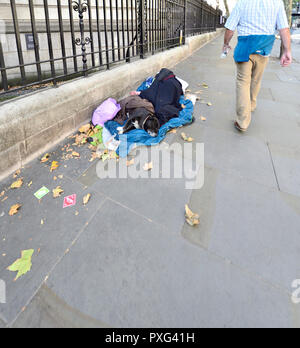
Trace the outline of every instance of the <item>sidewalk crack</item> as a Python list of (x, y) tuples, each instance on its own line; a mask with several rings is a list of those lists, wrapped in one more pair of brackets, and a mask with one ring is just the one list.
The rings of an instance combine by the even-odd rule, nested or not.
[(281, 193), (281, 189), (280, 186), (279, 181), (276, 170), (275, 165), (272, 154), (270, 147), (268, 142), (265, 144), (267, 145), (270, 156), (273, 169), (274, 174), (277, 184), (278, 189)]

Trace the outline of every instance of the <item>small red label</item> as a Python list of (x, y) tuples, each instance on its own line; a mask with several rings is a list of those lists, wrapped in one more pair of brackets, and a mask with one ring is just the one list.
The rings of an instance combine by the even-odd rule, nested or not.
[(64, 201), (63, 208), (70, 207), (76, 205), (76, 194), (71, 195), (64, 198)]

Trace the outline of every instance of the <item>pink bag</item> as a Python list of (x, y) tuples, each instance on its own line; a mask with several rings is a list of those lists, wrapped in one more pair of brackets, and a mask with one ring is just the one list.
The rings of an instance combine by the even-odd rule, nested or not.
[(110, 98), (104, 102), (94, 111), (92, 121), (93, 125), (95, 126), (99, 125), (103, 127), (106, 122), (111, 120), (114, 119), (117, 114), (121, 109), (121, 108), (119, 104), (117, 104), (116, 100)]

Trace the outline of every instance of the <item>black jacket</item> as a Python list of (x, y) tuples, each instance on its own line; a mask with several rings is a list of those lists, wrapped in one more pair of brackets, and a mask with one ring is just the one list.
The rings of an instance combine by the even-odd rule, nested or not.
[(156, 115), (159, 120), (161, 125), (166, 124), (171, 118), (178, 117), (182, 108), (179, 102), (180, 97), (183, 95), (182, 85), (176, 78), (173, 72), (167, 69), (162, 69), (155, 79), (153, 83), (150, 88), (146, 90), (141, 93), (140, 97), (149, 101), (154, 105)]

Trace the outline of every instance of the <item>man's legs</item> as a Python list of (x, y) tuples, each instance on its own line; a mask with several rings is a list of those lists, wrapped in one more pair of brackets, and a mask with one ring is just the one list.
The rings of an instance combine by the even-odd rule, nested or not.
[(256, 108), (257, 104), (257, 97), (260, 91), (263, 75), (266, 67), (269, 61), (269, 58), (258, 55), (253, 55), (252, 54), (251, 59), (253, 62), (252, 78), (251, 87), (251, 109), (253, 112)]
[(251, 112), (255, 110), (256, 107), (257, 97), (260, 91), (263, 74), (267, 65), (269, 61), (269, 58), (258, 55), (251, 55), (249, 62), (237, 63), (237, 120), (238, 124), (242, 129), (246, 130), (249, 126), (251, 122)]
[(251, 120), (251, 84), (252, 72), (253, 64), (251, 60), (248, 62), (237, 63), (237, 89), (236, 87), (237, 93), (237, 122), (239, 126), (243, 129), (247, 129), (249, 127)]

